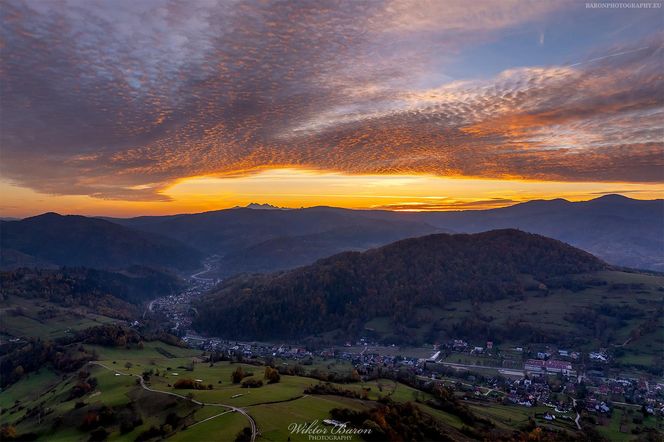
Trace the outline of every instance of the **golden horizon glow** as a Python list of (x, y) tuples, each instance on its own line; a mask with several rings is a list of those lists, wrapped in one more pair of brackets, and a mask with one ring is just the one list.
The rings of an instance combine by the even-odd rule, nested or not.
[(3, 196), (0, 211), (3, 217), (27, 217), (50, 211), (66, 214), (127, 217), (145, 215), (167, 215), (181, 213), (191, 213), (245, 206), (250, 203), (266, 203), (285, 208), (298, 208), (324, 205), (353, 209), (377, 209), (407, 211), (488, 209), (507, 206), (531, 200), (562, 198), (572, 201), (581, 201), (595, 198), (608, 193), (616, 193), (638, 199), (653, 199), (664, 198), (664, 184), (651, 184), (588, 182), (564, 182), (485, 179), (462, 177), (443, 177), (425, 174), (381, 175), (350, 175), (341, 173), (290, 168), (262, 170), (254, 174), (242, 176), (199, 176), (182, 179), (160, 192), (171, 200), (150, 202), (98, 199), (83, 195), (46, 195), (4, 182), (0, 183), (0, 191)]

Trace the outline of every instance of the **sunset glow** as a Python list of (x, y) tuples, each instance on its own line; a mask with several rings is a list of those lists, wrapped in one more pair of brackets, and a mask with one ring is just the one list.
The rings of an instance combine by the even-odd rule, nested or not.
[(155, 214), (216, 209), (258, 201), (289, 207), (332, 205), (347, 207), (430, 210), (498, 207), (533, 198), (587, 199), (610, 191), (638, 198), (661, 197), (664, 182), (662, 42), (661, 15), (650, 9), (588, 9), (582, 1), (418, 2), (407, 1), (287, 4), (248, 1), (229, 8), (213, 2), (106, 2), (7, 1), (1, 10), (2, 67), (0, 76), (2, 216), (23, 216), (49, 210), (95, 214)]
[(475, 210), (502, 207), (535, 199), (565, 198), (571, 201), (582, 201), (613, 193), (623, 194), (635, 199), (649, 199), (664, 198), (664, 185), (656, 184), (528, 181), (522, 180), (493, 180), (470, 178), (445, 178), (429, 174), (407, 175), (353, 175), (297, 169), (269, 169), (255, 174), (238, 177), (193, 177), (180, 180), (162, 192), (168, 202), (130, 201), (102, 199), (81, 195), (42, 195), (33, 191), (5, 184), (1, 188), (4, 196), (2, 211), (4, 216), (24, 217), (47, 211), (93, 215), (124, 216), (147, 213), (160, 214), (190, 213), (222, 209), (256, 203), (265, 203), (280, 207), (295, 208), (323, 205), (348, 208), (420, 211), (425, 210)]

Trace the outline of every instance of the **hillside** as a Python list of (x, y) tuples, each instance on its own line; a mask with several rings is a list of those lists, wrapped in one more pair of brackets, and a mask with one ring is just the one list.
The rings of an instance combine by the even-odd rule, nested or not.
[(119, 273), (86, 268), (40, 269), (22, 269), (0, 272), (0, 335), (4, 334), (17, 337), (51, 337), (55, 334), (62, 334), (66, 330), (91, 325), (99, 321), (107, 323), (107, 318), (112, 318), (128, 320), (137, 317), (142, 310), (139, 306), (145, 301), (154, 297), (177, 292), (183, 287), (183, 282), (172, 275), (140, 267), (133, 267)]
[(175, 240), (149, 233), (139, 231), (100, 219), (77, 216), (64, 216), (53, 213), (46, 214), (17, 221), (0, 222), (0, 248), (2, 252), (1, 268), (14, 268), (24, 266), (50, 267), (63, 265), (70, 266), (83, 266), (97, 268), (123, 268), (133, 265), (141, 265), (185, 270), (198, 268), (201, 257), (200, 252)]
[(537, 288), (556, 278), (606, 269), (607, 265), (591, 255), (555, 240), (515, 230), (501, 230), (472, 235), (456, 235), (440, 234), (404, 240), (362, 253), (348, 252), (318, 261), (313, 265), (283, 273), (230, 280), (202, 301), (199, 310), (201, 314), (195, 324), (200, 330), (232, 337), (257, 339), (299, 337), (341, 329), (347, 334), (358, 334), (364, 327), (366, 322), (378, 317), (388, 317), (396, 327), (404, 327), (417, 318), (416, 311), (419, 307), (444, 307), (451, 302), (469, 299), (478, 303), (506, 299), (519, 299), (532, 287)]

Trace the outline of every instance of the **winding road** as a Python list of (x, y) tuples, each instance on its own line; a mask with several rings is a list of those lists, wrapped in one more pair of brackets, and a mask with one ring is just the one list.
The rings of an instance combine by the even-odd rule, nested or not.
[(198, 282), (211, 282), (215, 279), (211, 278), (205, 278), (198, 276), (208, 272), (212, 269), (212, 265), (208, 262), (205, 262), (204, 265), (204, 270), (203, 270), (191, 275), (190, 278), (193, 279)]
[(172, 392), (153, 389), (147, 386), (142, 376), (129, 373), (125, 373), (96, 361), (90, 361), (89, 365), (96, 365), (122, 376), (132, 376), (138, 378), (141, 386), (144, 390), (160, 394), (165, 394), (189, 401), (197, 405), (206, 406), (214, 406), (228, 409), (229, 410), (196, 423), (201, 423), (229, 412), (237, 412), (245, 416), (249, 422), (252, 433), (251, 442), (255, 442), (258, 432), (256, 423), (252, 416), (248, 414), (245, 410), (231, 405), (218, 403), (209, 403), (203, 402)]

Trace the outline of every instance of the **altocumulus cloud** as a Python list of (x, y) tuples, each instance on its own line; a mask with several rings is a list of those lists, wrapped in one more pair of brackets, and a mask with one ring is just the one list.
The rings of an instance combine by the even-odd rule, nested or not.
[[(297, 166), (356, 174), (426, 172), (440, 175), (575, 181), (662, 182), (663, 150), (661, 136), (662, 111), (661, 33), (625, 46), (602, 48), (604, 54), (623, 54), (568, 66), (516, 67), (485, 79), (450, 81), (443, 69), (466, 46), (493, 40), (510, 28), (557, 12), (567, 4), (563, 2), (484, 2), (412, 2), (332, 1), (309, 2), (217, 1), (8, 1), (2, 6), (0, 82), (2, 177), (42, 192), (132, 200), (166, 199), (158, 192), (178, 178), (201, 175), (239, 175), (270, 167)], [(442, 86), (430, 87), (433, 78)]]

